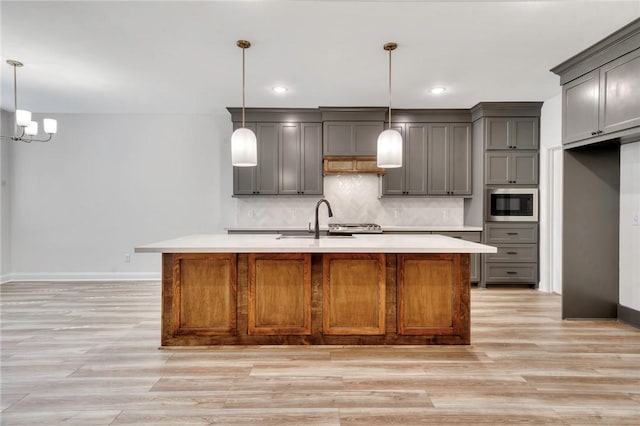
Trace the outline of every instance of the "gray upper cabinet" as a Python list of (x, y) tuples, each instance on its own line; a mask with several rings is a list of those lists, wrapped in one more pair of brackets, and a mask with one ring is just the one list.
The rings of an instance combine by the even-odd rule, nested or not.
[(486, 153), (485, 172), (485, 184), (490, 185), (534, 185), (538, 184), (538, 152), (524, 152), (496, 151)]
[(323, 154), (329, 156), (375, 156), (377, 152), (377, 139), (379, 135), (383, 130), (383, 122), (359, 122), (337, 121), (325, 121), (323, 125)]
[(600, 79), (601, 85), (599, 130), (605, 133), (609, 133), (633, 127), (640, 126), (640, 48), (600, 68)]
[(591, 137), (596, 134), (598, 126), (598, 116), (599, 104), (598, 100), (599, 86), (599, 70), (595, 70), (563, 86), (563, 135), (564, 144)]
[(405, 123), (391, 126), (400, 132), (403, 138), (403, 167), (388, 169), (382, 179), (382, 195), (390, 196), (403, 195), (427, 195), (427, 175), (426, 171), (427, 167), (428, 149), (428, 124)]
[(428, 195), (471, 195), (472, 191), (471, 184), (471, 124), (430, 124), (429, 128), (428, 149)]
[(279, 125), (276, 123), (246, 123), (246, 127), (251, 129), (256, 132), (258, 146), (258, 154), (257, 159), (258, 163), (256, 167), (234, 167), (234, 195), (273, 195), (278, 193), (278, 139)]
[(279, 150), (280, 161), (279, 172), (279, 184), (278, 193), (282, 195), (321, 195), (323, 191), (322, 176), (321, 125), (317, 123), (284, 123), (280, 125)]
[(501, 118), (488, 118), (486, 121), (486, 133), (485, 138), (487, 150), (503, 150), (510, 149), (533, 150), (538, 149), (538, 119), (534, 117)]
[(565, 144), (602, 136), (640, 126), (640, 48), (618, 58), (563, 85), (563, 140)]
[(322, 178), (321, 123), (246, 123), (246, 127), (252, 129), (256, 133), (258, 144), (258, 163), (256, 167), (234, 167), (233, 183), (234, 195), (296, 195), (301, 194), (318, 195), (323, 193)]

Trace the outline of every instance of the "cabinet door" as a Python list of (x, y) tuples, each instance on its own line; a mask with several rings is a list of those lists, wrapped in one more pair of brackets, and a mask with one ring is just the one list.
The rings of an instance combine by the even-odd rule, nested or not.
[(323, 126), (323, 151), (324, 155), (342, 156), (348, 156), (363, 155), (367, 156), (376, 155), (377, 151), (377, 139), (383, 128), (382, 122), (325, 122)]
[(452, 124), (451, 129), (450, 160), (449, 189), (451, 195), (472, 195), (472, 184), (471, 180), (472, 172), (471, 128), (471, 124)]
[(301, 181), (300, 186), (302, 194), (315, 195), (321, 195), (323, 191), (322, 160), (322, 145), (321, 132), (322, 128), (320, 123), (303, 123), (301, 126), (301, 150), (302, 160)]
[(300, 182), (301, 178), (301, 162), (302, 154), (301, 146), (300, 125), (296, 123), (288, 123), (279, 125), (279, 155), (280, 159), (279, 166), (279, 184), (278, 193), (285, 195), (295, 195), (301, 192)]
[(323, 149), (324, 155), (352, 155), (353, 150), (352, 143), (352, 125), (347, 122), (325, 122), (323, 125)]
[(636, 50), (602, 67), (600, 71), (600, 115), (599, 130), (605, 133), (626, 129), (640, 125), (640, 50)]
[(510, 177), (510, 162), (511, 152), (502, 151), (486, 152), (485, 175), (485, 184), (492, 185), (509, 184), (512, 179)]
[(538, 149), (539, 144), (538, 127), (538, 118), (515, 118), (510, 121), (509, 136), (512, 149)]
[(563, 86), (563, 143), (568, 143), (588, 138), (594, 136), (598, 130), (599, 102), (599, 70), (595, 70), (579, 78), (568, 83)]
[[(234, 195), (248, 195), (255, 194), (256, 190), (256, 185), (257, 167), (233, 167), (233, 191)], [(256, 123), (245, 123), (245, 127), (250, 129), (256, 133)], [(242, 126), (238, 123), (234, 123), (234, 131)]]
[(379, 135), (383, 130), (383, 124), (380, 122), (361, 122), (353, 124), (353, 143), (354, 148), (353, 155), (372, 156), (377, 155), (377, 139)]
[(395, 124), (391, 127), (400, 132), (403, 138), (404, 143), (403, 147), (405, 151), (403, 154), (404, 158), (404, 162), (403, 167), (386, 169), (386, 173), (382, 178), (382, 195), (394, 196), (401, 195), (405, 195), (406, 191), (406, 171), (407, 167), (406, 158), (406, 141), (405, 128), (404, 124), (396, 125)]
[(256, 188), (257, 193), (263, 195), (272, 195), (278, 193), (278, 133), (279, 125), (276, 123), (257, 123), (258, 152), (257, 181)]
[(511, 183), (525, 185), (531, 185), (538, 184), (538, 156), (537, 152), (512, 152), (509, 163)]
[(450, 191), (449, 186), (450, 164), (449, 157), (450, 145), (449, 136), (450, 126), (447, 124), (433, 124), (429, 126), (429, 136), (428, 165), (427, 169), (428, 179), (428, 191), (429, 195), (447, 195)]
[(428, 154), (428, 129), (427, 125), (421, 124), (413, 124), (407, 123), (404, 134), (401, 132), (404, 142), (404, 160), (405, 178), (405, 193), (411, 195), (427, 195), (427, 175), (426, 171)]
[(503, 149), (507, 149), (511, 146), (510, 133), (510, 119), (506, 118), (487, 118), (485, 136), (486, 144), (485, 148), (488, 150)]

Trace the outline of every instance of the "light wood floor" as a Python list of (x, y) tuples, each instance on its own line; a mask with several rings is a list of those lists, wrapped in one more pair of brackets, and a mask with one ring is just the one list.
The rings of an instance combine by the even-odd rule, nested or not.
[(640, 330), (612, 321), (561, 322), (560, 297), (529, 290), (472, 290), (472, 346), (383, 347), (226, 347), (203, 349), (159, 350), (160, 283), (11, 283), (0, 286), (1, 301), (2, 425), (107, 424), (314, 424), (318, 425), (433, 424), (510, 424), (605, 425), (640, 424)]

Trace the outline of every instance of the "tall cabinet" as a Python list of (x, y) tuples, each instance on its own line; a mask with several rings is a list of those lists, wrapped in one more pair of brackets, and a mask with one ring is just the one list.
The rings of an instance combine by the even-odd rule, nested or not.
[(537, 188), (539, 181), (539, 124), (542, 102), (487, 102), (476, 105), (471, 111), (475, 135), (481, 135), (482, 140), (473, 142), (483, 144), (484, 150), (484, 204), (483, 208), (484, 220), (483, 243), (498, 247), (498, 253), (494, 255), (483, 255), (482, 277), (481, 286), (525, 285), (534, 287), (538, 285), (539, 256), (538, 241), (538, 222), (493, 222), (488, 220), (486, 204), (488, 200), (487, 191), (493, 188)]

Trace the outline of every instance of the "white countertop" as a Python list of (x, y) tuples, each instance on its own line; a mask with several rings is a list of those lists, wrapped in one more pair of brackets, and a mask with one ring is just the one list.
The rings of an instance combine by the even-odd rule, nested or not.
[(360, 234), (350, 237), (326, 236), (319, 239), (294, 237), (278, 239), (279, 235), (273, 234), (262, 235), (240, 234), (202, 234), (182, 237), (139, 246), (135, 248), (135, 252), (140, 253), (248, 253), (262, 253), (266, 252), (279, 253), (429, 253), (496, 253), (498, 249), (494, 247), (435, 234), (413, 235), (389, 234)]
[[(458, 226), (407, 226), (381, 225), (383, 231), (392, 232), (456, 232), (479, 231), (483, 230), (482, 226), (468, 226), (464, 225)], [(224, 230), (231, 231), (254, 232), (274, 232), (283, 231), (287, 232), (302, 231), (307, 231), (307, 228), (299, 226), (275, 226), (271, 227), (228, 227)], [(321, 227), (321, 230), (327, 231), (328, 227)]]

